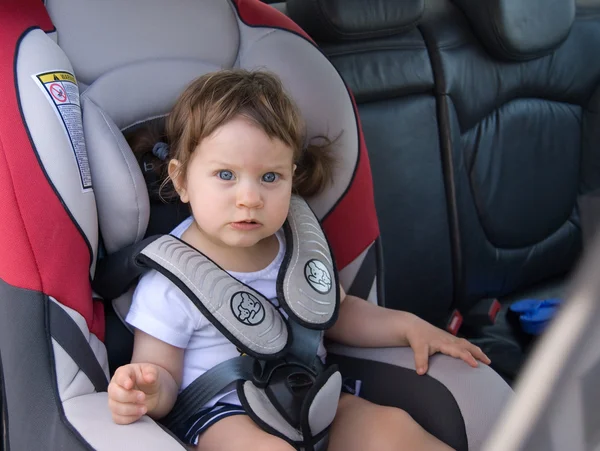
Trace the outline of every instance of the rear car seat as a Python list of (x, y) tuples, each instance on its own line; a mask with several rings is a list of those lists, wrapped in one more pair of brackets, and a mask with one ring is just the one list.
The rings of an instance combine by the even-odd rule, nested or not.
[(579, 195), (598, 188), (600, 177), (598, 170), (600, 140), (598, 110), (600, 71), (600, 18), (590, 2), (576, 6), (574, 0), (555, 1), (551, 10), (544, 1), (515, 2), (508, 0), (471, 1), (455, 0), (455, 6), (445, 1), (428, 1), (429, 11), (420, 25), (431, 54), (441, 115), (442, 149), (451, 163), (448, 177), (453, 188), (450, 211), (456, 212), (460, 255), (457, 307), (465, 313), (484, 298), (500, 298), (504, 305), (496, 325), (476, 327), (468, 331), (494, 362), (494, 367), (509, 378), (514, 377), (526, 356), (529, 340), (506, 322), (505, 313), (510, 302), (528, 297), (546, 298), (563, 295), (562, 281), (579, 258), (581, 247), (580, 222), (577, 201)]
[(576, 9), (573, 0), (558, 1), (556, 11), (546, 14), (545, 2), (481, 1), (456, 1), (462, 10), (449, 0), (425, 0), (425, 15), (417, 14), (419, 2), (377, 1), (377, 6), (331, 0), (312, 2), (287, 0), (287, 13), (317, 40), (356, 95), (373, 168), (375, 195), (384, 247), (386, 306), (411, 311), (443, 327), (455, 308), (466, 317), (481, 304), (497, 297), (505, 303), (493, 327), (475, 317), (459, 331), (476, 340), (492, 358), (492, 366), (510, 381), (518, 374), (531, 340), (505, 321), (507, 303), (530, 296), (547, 297), (562, 294), (562, 281), (579, 256), (581, 246), (576, 196), (598, 187), (597, 157), (592, 143), (600, 143), (596, 123), (600, 61), (594, 56), (600, 49), (600, 31), (594, 1), (580, 2)]

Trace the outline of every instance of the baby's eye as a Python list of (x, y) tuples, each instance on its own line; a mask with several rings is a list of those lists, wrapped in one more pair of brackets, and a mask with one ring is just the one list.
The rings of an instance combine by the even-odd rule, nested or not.
[(279, 176), (277, 173), (272, 172), (268, 172), (263, 175), (262, 178), (263, 181), (268, 183), (272, 183), (278, 180)]
[(233, 180), (234, 176), (232, 172), (228, 170), (222, 170), (218, 172), (217, 175), (220, 179), (227, 181)]

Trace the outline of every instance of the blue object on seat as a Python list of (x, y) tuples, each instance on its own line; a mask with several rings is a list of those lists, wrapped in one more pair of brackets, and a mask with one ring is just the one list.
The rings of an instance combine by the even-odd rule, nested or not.
[(537, 335), (541, 334), (555, 314), (562, 301), (561, 299), (555, 298), (543, 300), (527, 299), (513, 303), (509, 308), (513, 312), (519, 315), (520, 325), (525, 332), (532, 335)]
[(557, 298), (550, 299), (541, 300), (537, 299), (525, 299), (514, 303), (510, 305), (509, 309), (516, 313), (524, 313), (542, 308), (556, 308), (561, 304), (562, 300)]

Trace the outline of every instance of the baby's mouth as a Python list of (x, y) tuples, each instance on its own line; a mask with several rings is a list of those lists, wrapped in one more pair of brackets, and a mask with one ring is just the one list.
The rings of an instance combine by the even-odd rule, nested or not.
[(255, 228), (259, 227), (262, 225), (260, 223), (254, 220), (248, 219), (250, 220), (248, 220), (233, 222), (231, 224), (232, 227), (239, 230), (251, 230)]

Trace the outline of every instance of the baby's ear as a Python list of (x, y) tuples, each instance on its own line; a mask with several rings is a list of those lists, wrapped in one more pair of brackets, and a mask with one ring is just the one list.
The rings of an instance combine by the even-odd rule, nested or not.
[(168, 175), (172, 182), (175, 189), (179, 196), (181, 201), (185, 203), (189, 202), (189, 197), (185, 185), (185, 176), (182, 165), (179, 161), (175, 159), (171, 159), (168, 164)]

